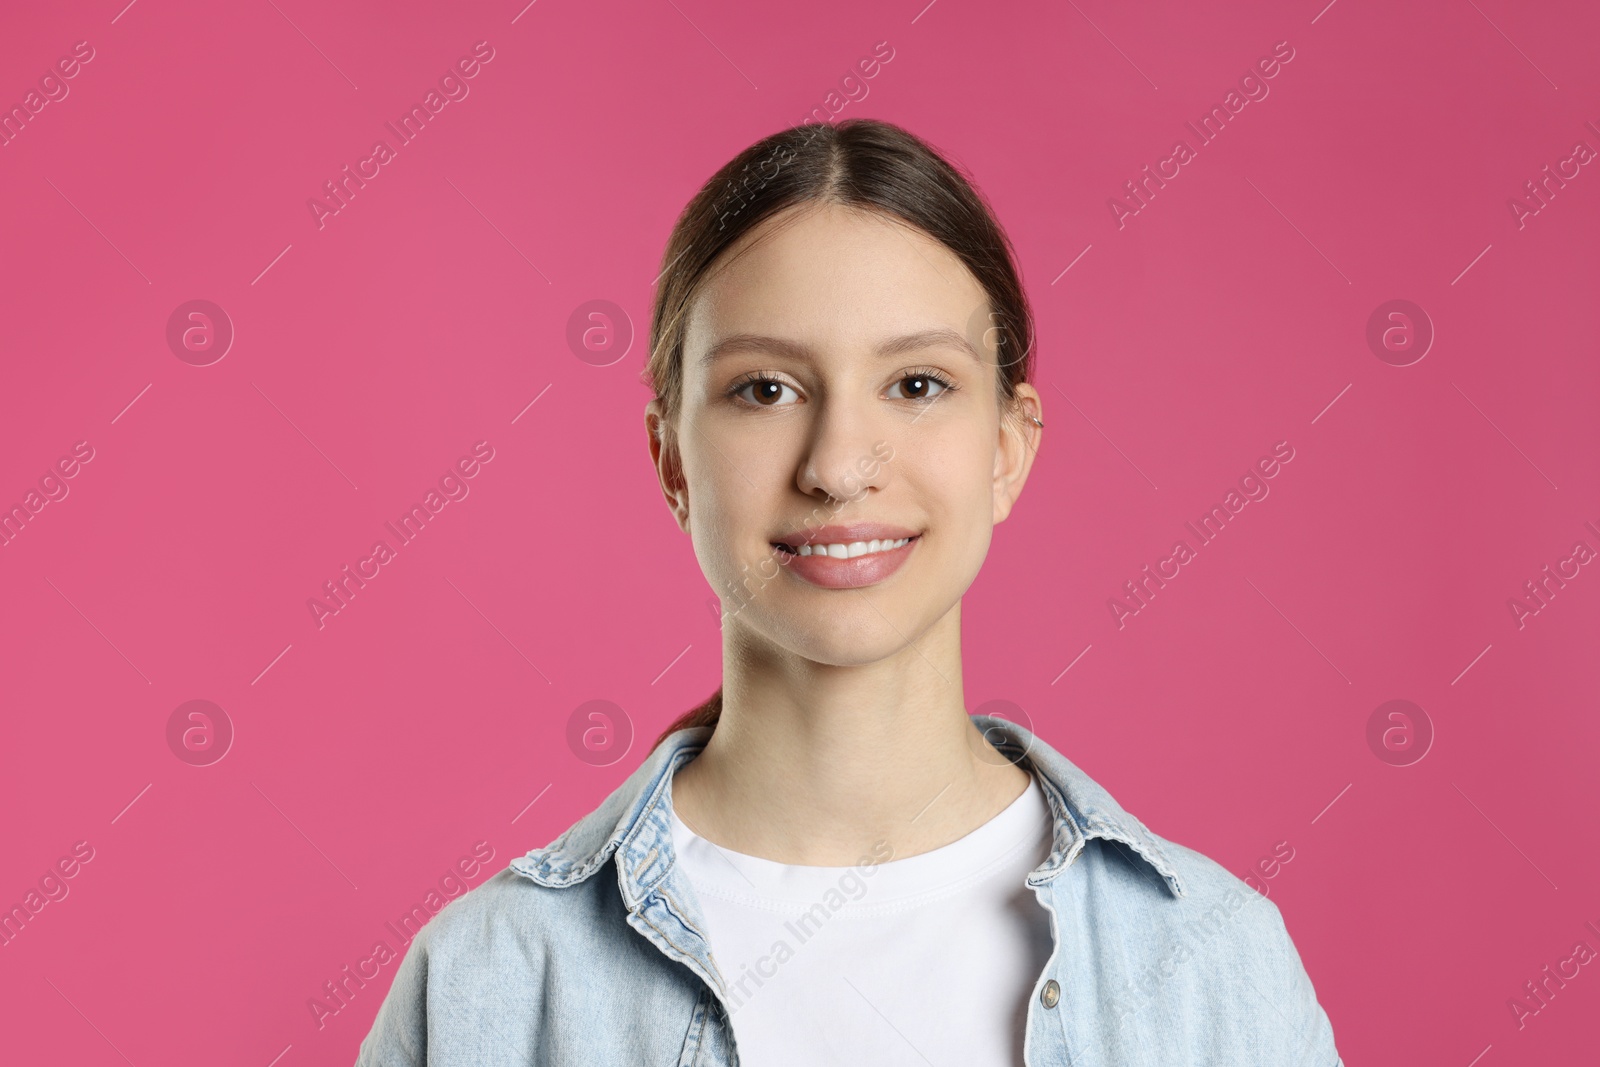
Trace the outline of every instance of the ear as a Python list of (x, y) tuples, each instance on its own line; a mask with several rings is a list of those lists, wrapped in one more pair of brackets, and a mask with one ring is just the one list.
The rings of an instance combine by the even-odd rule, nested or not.
[(1038, 391), (1031, 384), (1019, 383), (1016, 387), (1015, 414), (1003, 411), (1000, 423), (993, 482), (993, 523), (998, 524), (1007, 517), (1022, 491), (1042, 439), (1043, 427), (1031, 421), (1036, 417), (1042, 422), (1042, 405)]
[(652, 399), (646, 404), (645, 419), (651, 460), (657, 471), (660, 486), (677, 523), (684, 532), (688, 532), (689, 507), (687, 486), (680, 457), (675, 443), (668, 445), (662, 439), (668, 425), (659, 399)]

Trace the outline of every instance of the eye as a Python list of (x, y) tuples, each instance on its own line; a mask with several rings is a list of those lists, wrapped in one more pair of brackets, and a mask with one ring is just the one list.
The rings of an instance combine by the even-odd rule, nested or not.
[(906, 387), (905, 394), (897, 398), (926, 402), (930, 401), (944, 392), (955, 388), (954, 384), (943, 376), (931, 370), (916, 370), (901, 378), (891, 389), (898, 387)]
[[(784, 406), (781, 402), (785, 390), (798, 396), (794, 389), (781, 380), (763, 374), (755, 373), (745, 377), (736, 383), (729, 391), (730, 396), (744, 399), (755, 405), (771, 407)], [(752, 392), (753, 396), (745, 397), (746, 392)]]

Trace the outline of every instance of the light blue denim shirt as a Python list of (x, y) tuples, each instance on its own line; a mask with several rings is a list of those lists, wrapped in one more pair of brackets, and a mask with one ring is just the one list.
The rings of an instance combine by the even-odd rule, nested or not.
[[(739, 1063), (722, 979), (712, 957), (698, 900), (674, 855), (670, 820), (672, 773), (704, 748), (712, 727), (675, 731), (596, 809), (546, 847), (533, 850), (442, 909), (411, 942), (359, 1053), (356, 1067), (644, 1067), (730, 1067)], [(1027, 1067), (1341, 1067), (1331, 1028), (1276, 906), (1207, 857), (1152, 833), (1082, 771), (1024, 728), (1003, 719), (974, 715), (974, 723), (1005, 756), (1037, 776), (1053, 815), (1053, 849), (1025, 881), (1051, 916), (1052, 954), (1030, 993), (1024, 1054)]]

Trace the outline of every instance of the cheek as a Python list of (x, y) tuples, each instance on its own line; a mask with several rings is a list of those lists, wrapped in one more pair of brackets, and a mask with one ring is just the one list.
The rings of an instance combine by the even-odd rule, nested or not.
[(737, 512), (730, 513), (730, 508), (737, 509), (739, 505), (738, 495), (731, 486), (702, 477), (690, 481), (689, 499), (690, 503), (689, 530), (697, 555), (701, 557), (703, 564), (728, 555), (731, 545), (730, 538), (743, 522)]
[(935, 548), (943, 566), (952, 567), (952, 573), (964, 573), (983, 558), (993, 527), (993, 464), (991, 455), (967, 443), (950, 442), (946, 439), (933, 446), (898, 450), (892, 466), (897, 467), (894, 489), (884, 500), (889, 503), (885, 517), (909, 522), (924, 521), (933, 537), (927, 547)]
[(737, 582), (748, 565), (752, 572), (765, 556), (766, 536), (776, 520), (797, 517), (794, 504), (784, 507), (773, 501), (783, 485), (770, 460), (758, 454), (745, 453), (745, 460), (736, 468), (707, 446), (703, 451), (685, 456), (685, 471), (690, 503), (689, 531), (700, 568), (717, 589), (722, 590), (729, 581)]
[(955, 440), (948, 435), (896, 454), (895, 463), (916, 486), (913, 504), (944, 513), (946, 520), (968, 525), (987, 523), (990, 513), (987, 508), (974, 512), (974, 504), (992, 500), (996, 450), (985, 440), (981, 441), (969, 434)]
[(952, 578), (964, 587), (972, 583), (989, 552), (989, 543), (994, 535), (994, 445), (973, 438), (943, 451), (930, 482), (926, 483), (925, 499), (938, 502), (938, 514), (929, 521), (946, 530), (943, 556)]

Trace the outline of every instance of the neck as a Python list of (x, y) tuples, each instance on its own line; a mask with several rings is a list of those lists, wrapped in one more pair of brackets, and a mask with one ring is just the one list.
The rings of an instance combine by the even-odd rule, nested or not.
[(822, 665), (743, 638), (733, 626), (725, 630), (723, 702), (720, 719), (704, 751), (677, 772), (672, 784), (674, 809), (697, 834), (725, 848), (785, 863), (824, 866), (858, 865), (864, 856), (904, 858), (952, 843), (983, 824), (1020, 796), (1030, 779), (983, 738), (966, 711), (962, 685), (958, 606), (913, 644), (869, 665)]

